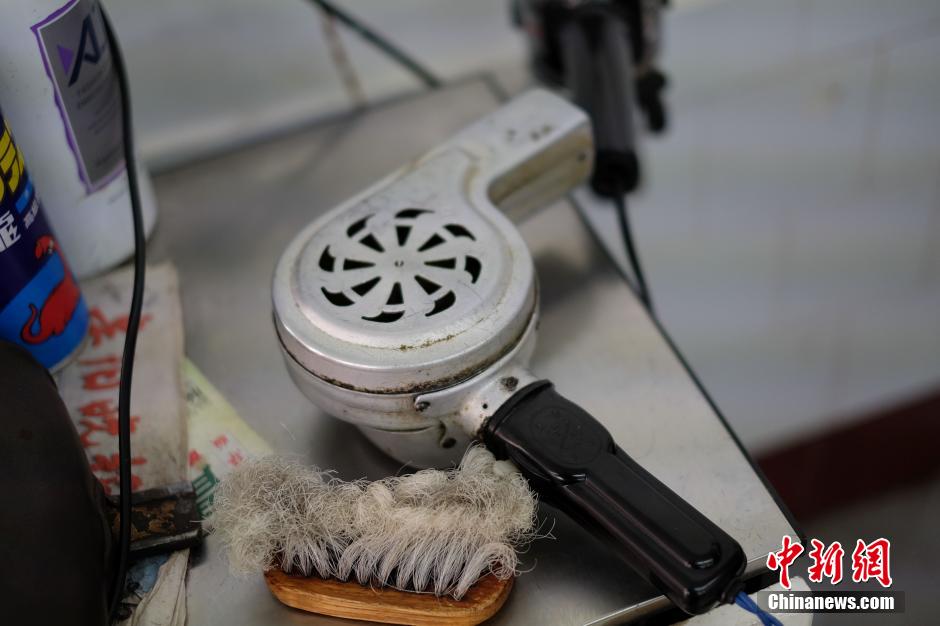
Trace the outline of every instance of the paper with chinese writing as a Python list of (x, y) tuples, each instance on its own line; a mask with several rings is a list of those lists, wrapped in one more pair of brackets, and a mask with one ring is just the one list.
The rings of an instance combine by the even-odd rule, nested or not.
[[(131, 399), (132, 487), (135, 491), (168, 485), (187, 479), (186, 461), (187, 434), (180, 369), (183, 351), (183, 333), (176, 272), (170, 264), (147, 267), (142, 318), (138, 339)], [(81, 284), (89, 310), (89, 337), (78, 357), (57, 375), (60, 393), (75, 424), (95, 475), (109, 494), (118, 495), (118, 389), (132, 284), (132, 272), (127, 268)]]
[(224, 397), (189, 360), (184, 359), (182, 371), (187, 403), (190, 448), (188, 456), (189, 475), (197, 494), (197, 503), (201, 515), (205, 516), (208, 512), (217, 481), (246, 459), (271, 453), (271, 447), (246, 424)]

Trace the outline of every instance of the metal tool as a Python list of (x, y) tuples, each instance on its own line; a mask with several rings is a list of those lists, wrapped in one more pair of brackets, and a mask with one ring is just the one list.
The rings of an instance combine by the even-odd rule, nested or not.
[[(132, 511), (131, 515), (132, 537), (130, 545), (130, 558), (134, 560), (157, 554), (198, 547), (204, 536), (201, 520), (196, 503), (196, 495), (192, 482), (182, 481), (176, 483), (132, 493)], [(113, 535), (117, 537), (120, 521), (120, 513), (118, 497), (108, 495), (106, 512)]]
[(538, 289), (532, 258), (515, 228), (500, 210), (518, 210), (542, 204), (585, 180), (591, 172), (593, 148), (588, 120), (579, 109), (539, 89), (525, 94), (457, 135), (448, 142), (311, 223), (286, 247), (275, 271), (273, 287), (274, 320), (292, 378), (310, 399), (329, 413), (356, 424), (373, 442), (397, 459), (413, 465), (438, 466), (452, 462), (473, 438), (482, 439), (499, 457), (513, 460), (541, 496), (610, 540), (625, 559), (683, 609), (696, 614), (733, 597), (746, 560), (737, 542), (629, 458), (597, 421), (528, 370), (538, 318)]

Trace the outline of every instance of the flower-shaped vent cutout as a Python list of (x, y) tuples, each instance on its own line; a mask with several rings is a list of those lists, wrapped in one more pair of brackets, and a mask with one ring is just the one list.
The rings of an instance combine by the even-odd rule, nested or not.
[(318, 267), (327, 274), (326, 286), (321, 287), (322, 295), (335, 307), (348, 308), (363, 320), (380, 323), (393, 323), (410, 313), (420, 313), (427, 317), (433, 317), (453, 307), (457, 301), (457, 281), (476, 283), (484, 269), (479, 254), (472, 254), (477, 238), (464, 224), (443, 222), (433, 210), (408, 207), (395, 213), (393, 220), (376, 220), (374, 215), (368, 215), (351, 224), (345, 231), (346, 241), (328, 244), (319, 256)]

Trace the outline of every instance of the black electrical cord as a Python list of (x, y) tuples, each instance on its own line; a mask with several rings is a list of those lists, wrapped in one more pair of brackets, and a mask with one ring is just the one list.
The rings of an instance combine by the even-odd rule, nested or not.
[(428, 88), (436, 89), (442, 86), (442, 81), (420, 63), (414, 59), (397, 46), (380, 34), (367, 26), (359, 20), (327, 0), (310, 0), (326, 13), (354, 31), (365, 40), (394, 60), (424, 83)]
[(637, 295), (651, 314), (653, 310), (651, 295), (646, 281), (645, 276), (633, 238), (628, 213), (628, 208), (624, 194), (615, 194), (612, 199), (615, 208), (626, 254), (636, 281)]
[(138, 329), (140, 324), (145, 278), (145, 239), (134, 148), (130, 95), (127, 73), (123, 57), (110, 20), (100, 2), (99, 7), (105, 27), (113, 65), (120, 91), (124, 156), (132, 214), (134, 245), (133, 272), (133, 287), (120, 375), (118, 409), (119, 435), (119, 447), (120, 511), (118, 564), (110, 598), (109, 613), (113, 621), (123, 593), (128, 565), (130, 544), (131, 496), (131, 468), (130, 413), (131, 387)]

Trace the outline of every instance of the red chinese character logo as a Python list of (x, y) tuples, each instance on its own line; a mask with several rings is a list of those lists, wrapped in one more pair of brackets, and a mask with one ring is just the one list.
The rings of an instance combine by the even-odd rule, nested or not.
[(842, 560), (844, 555), (844, 550), (838, 540), (827, 547), (824, 543), (814, 538), (811, 542), (812, 548), (808, 555), (812, 562), (808, 570), (810, 581), (820, 583), (824, 577), (829, 578), (832, 584), (838, 584), (843, 578)]
[(82, 366), (94, 366), (99, 368), (95, 370), (82, 375), (83, 381), (83, 389), (90, 390), (97, 390), (117, 388), (120, 382), (120, 358), (113, 355), (103, 357), (94, 359), (83, 359), (78, 362)]
[(188, 463), (190, 467), (196, 466), (199, 462), (203, 460), (202, 456), (196, 449), (190, 449), (188, 456)]
[[(98, 346), (104, 338), (111, 339), (119, 332), (126, 333), (128, 325), (128, 315), (118, 316), (110, 320), (96, 307), (90, 309), (89, 316), (90, 323), (89, 328), (93, 346)], [(148, 313), (143, 313), (140, 320), (139, 329), (143, 330), (146, 324), (152, 319), (152, 315)]]
[(768, 555), (766, 563), (767, 567), (771, 570), (780, 570), (780, 584), (786, 589), (791, 589), (788, 567), (804, 552), (804, 547), (797, 543), (793, 543), (789, 536), (785, 535), (782, 539), (782, 549), (777, 552), (772, 552)]
[[(79, 411), (84, 418), (79, 421), (79, 426), (83, 428), (80, 437), (83, 447), (87, 448), (98, 445), (98, 441), (92, 441), (91, 436), (96, 432), (103, 432), (113, 437), (117, 437), (119, 433), (118, 411), (112, 400), (97, 400), (79, 407)], [(140, 416), (130, 416), (130, 432), (135, 433)]]
[(852, 556), (853, 582), (865, 582), (872, 578), (876, 580), (885, 588), (890, 587), (892, 583), (889, 558), (890, 548), (890, 541), (884, 538), (880, 538), (867, 544), (859, 538)]

